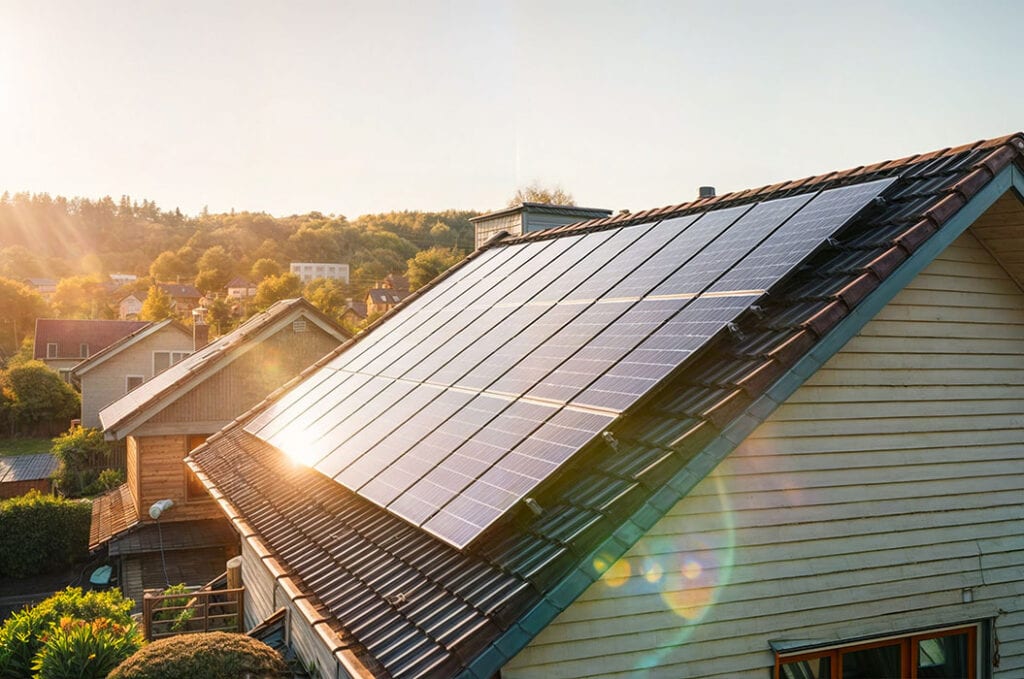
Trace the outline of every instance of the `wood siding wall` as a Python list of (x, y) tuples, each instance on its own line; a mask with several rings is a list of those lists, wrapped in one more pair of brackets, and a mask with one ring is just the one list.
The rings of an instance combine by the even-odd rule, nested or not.
[(173, 499), (174, 507), (161, 520), (175, 521), (211, 518), (219, 518), (223, 516), (216, 503), (210, 498), (188, 500), (186, 493), (186, 475), (188, 471), (183, 460), (190, 450), (187, 443), (188, 437), (183, 435), (129, 437), (129, 450), (136, 446), (138, 463), (141, 473), (138, 478), (137, 508), (145, 521), (150, 521), (148, 514), (149, 507), (155, 502), (162, 499)]
[(34, 479), (36, 480), (19, 481), (0, 483), (0, 499), (4, 499), (21, 496), (32, 490), (36, 490), (44, 494), (49, 494), (53, 492), (53, 482), (49, 479)]
[(248, 351), (150, 419), (146, 425), (188, 422), (231, 421), (265, 398), (269, 393), (300, 373), (304, 369), (338, 346), (339, 342), (310, 321), (306, 321), (305, 332), (294, 333), (290, 323), (271, 337)]
[[(843, 640), (982, 619), (994, 619), (1002, 656), (995, 678), (1024, 677), (1024, 294), (969, 231), (934, 262), (619, 561), (502, 670), (502, 677), (699, 677), (767, 679), (773, 662), (769, 640)], [(962, 603), (962, 589), (971, 588), (974, 603)]]
[(193, 341), (190, 335), (173, 326), (167, 326), (120, 352), (84, 374), (81, 380), (82, 402), (82, 424), (86, 427), (101, 427), (98, 412), (114, 401), (126, 394), (126, 375), (142, 375), (147, 380), (153, 377), (153, 351), (192, 351)]

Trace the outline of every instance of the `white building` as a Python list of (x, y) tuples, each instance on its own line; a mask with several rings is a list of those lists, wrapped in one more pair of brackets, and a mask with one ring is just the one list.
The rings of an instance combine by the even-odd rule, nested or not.
[(347, 284), (349, 281), (349, 265), (342, 263), (306, 262), (292, 262), (290, 265), (290, 273), (297, 275), (304, 284), (316, 278), (325, 278), (338, 280), (342, 280)]

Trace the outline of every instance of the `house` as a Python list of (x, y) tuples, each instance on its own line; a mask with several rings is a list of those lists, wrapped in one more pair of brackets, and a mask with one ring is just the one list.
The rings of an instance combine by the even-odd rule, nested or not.
[(325, 278), (344, 281), (346, 284), (349, 283), (349, 265), (342, 263), (316, 262), (291, 262), (289, 268), (290, 273), (298, 276), (303, 284), (305, 284), (316, 278)]
[(54, 279), (30, 277), (23, 280), (24, 284), (37, 292), (47, 300), (51, 299), (56, 290), (58, 281)]
[(200, 301), (202, 298), (202, 294), (194, 285), (160, 283), (159, 286), (162, 291), (170, 296), (174, 302), (176, 313), (180, 316), (187, 316), (196, 308), (200, 306)]
[(53, 489), (52, 477), (58, 467), (58, 462), (55, 456), (49, 453), (0, 457), (0, 499), (4, 499), (21, 496), (34, 489), (45, 494), (52, 493)]
[[(232, 331), (159, 373), (101, 410), (99, 418), (107, 439), (127, 441), (127, 483), (94, 501), (89, 550), (107, 549), (110, 556), (119, 560), (126, 595), (140, 597), (142, 588), (161, 586), (166, 582), (160, 552), (160, 535), (164, 551), (175, 550), (165, 561), (173, 572), (172, 583), (203, 584), (224, 570), (224, 560), (237, 552), (239, 539), (200, 484), (182, 463), (189, 451), (347, 338), (335, 323), (303, 299), (280, 301)], [(160, 500), (170, 500), (174, 505), (162, 513), (159, 527), (150, 517), (150, 508)]]
[(81, 389), (82, 425), (86, 427), (100, 427), (99, 414), (100, 410), (139, 386), (163, 370), (181, 361), (195, 350), (193, 332), (175, 320), (168, 320), (147, 324), (77, 364), (72, 370), (72, 377)]
[(475, 236), (475, 247), (480, 248), (491, 238), (503, 232), (510, 236), (515, 237), (541, 230), (545, 230), (585, 220), (605, 218), (611, 216), (611, 211), (604, 209), (529, 202), (473, 217), (468, 220), (474, 224)]
[(120, 273), (110, 273), (108, 277), (111, 282), (118, 286), (124, 286), (133, 283), (138, 280), (138, 276), (134, 274)]
[(367, 316), (376, 315), (381, 315), (389, 311), (397, 305), (403, 299), (396, 292), (389, 288), (381, 287), (369, 289), (365, 302)]
[(240, 276), (236, 276), (227, 284), (226, 288), (227, 298), (237, 300), (246, 300), (255, 297), (258, 286), (245, 278)]
[(391, 289), (397, 296), (403, 299), (409, 295), (410, 291), (410, 284), (408, 278), (399, 274), (390, 273), (384, 280), (379, 287)]
[(133, 293), (119, 300), (118, 307), (118, 315), (121, 320), (135, 320), (139, 318), (144, 302), (145, 296), (140, 296), (137, 294)]
[(139, 321), (76, 319), (37, 319), (35, 327), (34, 352), (33, 357), (61, 374), (66, 381), (70, 381), (71, 369), (83, 360), (104, 349), (111, 344), (146, 326), (149, 322)]
[(462, 677), (821, 677), (830, 676), (1019, 677), (1024, 670), (1024, 298), (1019, 252), (1024, 241), (1024, 134), (492, 242), (419, 292), (417, 298), (350, 342), (191, 453), (187, 463), (240, 533), (248, 624), (286, 610), (293, 650), (323, 676)]
[(353, 327), (357, 326), (364, 321), (367, 316), (367, 307), (365, 302), (349, 299), (346, 303), (346, 307), (340, 319), (343, 324), (348, 327)]

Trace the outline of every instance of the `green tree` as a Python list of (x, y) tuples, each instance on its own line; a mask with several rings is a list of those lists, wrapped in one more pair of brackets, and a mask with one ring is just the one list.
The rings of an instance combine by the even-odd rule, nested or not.
[(170, 250), (160, 253), (154, 260), (149, 269), (150, 276), (156, 281), (174, 282), (182, 277), (186, 277), (188, 273), (188, 267), (179, 254)]
[(53, 371), (40, 361), (31, 361), (22, 365), (0, 372), (0, 390), (3, 394), (0, 404), (0, 418), (6, 419), (12, 435), (18, 433), (36, 435), (64, 430), (71, 419), (78, 416), (80, 409), (79, 395)]
[(277, 262), (272, 259), (266, 258), (262, 258), (255, 261), (251, 269), (250, 276), (257, 283), (270, 276), (279, 276), (282, 272), (282, 268)]
[(300, 279), (296, 274), (287, 273), (279, 276), (274, 276), (264, 279), (257, 287), (257, 292), (253, 302), (257, 309), (264, 310), (279, 300), (300, 297), (302, 290), (302, 284)]
[(198, 273), (195, 280), (196, 287), (201, 291), (209, 293), (222, 290), (233, 277), (234, 261), (223, 247), (218, 245), (208, 248), (198, 260)]
[(87, 319), (110, 318), (112, 314), (108, 301), (108, 293), (103, 281), (96, 277), (90, 276), (76, 276), (62, 279), (58, 284), (52, 299), (53, 308), (59, 318), (82, 318)]
[(211, 326), (215, 327), (218, 335), (226, 333), (231, 329), (232, 321), (231, 306), (227, 300), (221, 298), (217, 298), (210, 301), (206, 307), (209, 315), (208, 322)]
[(340, 280), (323, 278), (316, 278), (309, 282), (304, 289), (303, 296), (311, 303), (326, 314), (339, 321), (346, 310), (349, 299), (353, 298), (349, 285)]
[(408, 267), (406, 273), (411, 288), (415, 290), (424, 285), (463, 259), (459, 253), (443, 248), (435, 247), (428, 250), (421, 251), (408, 261)]
[(573, 196), (559, 185), (545, 186), (536, 181), (529, 185), (519, 188), (507, 203), (510, 208), (529, 202), (572, 206), (576, 205)]
[(97, 490), (89, 487), (96, 483), (98, 476), (97, 468), (108, 464), (110, 456), (110, 446), (99, 429), (76, 426), (53, 440), (52, 452), (60, 463), (56, 476), (58, 486), (62, 493), (72, 498)]
[(160, 321), (169, 318), (173, 318), (176, 314), (174, 302), (172, 298), (157, 285), (152, 285), (149, 290), (140, 312), (140, 319), (150, 321)]

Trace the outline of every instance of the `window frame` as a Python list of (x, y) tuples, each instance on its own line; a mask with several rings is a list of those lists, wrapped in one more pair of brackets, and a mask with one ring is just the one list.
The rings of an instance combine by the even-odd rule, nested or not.
[(79, 358), (87, 358), (90, 356), (89, 345), (88, 343), (79, 343)]
[[(188, 465), (182, 462), (185, 476), (185, 499), (186, 503), (201, 503), (212, 502), (213, 498), (202, 483)], [(206, 441), (211, 434), (189, 434), (186, 439), (187, 455), (192, 450)]]
[(51, 359), (58, 358), (59, 354), (59, 347), (58, 343), (54, 342), (48, 342), (46, 345), (46, 358)]
[[(137, 374), (126, 374), (125, 377), (125, 395), (145, 383), (145, 376)], [(138, 378), (139, 382), (137, 385), (133, 386), (130, 385), (130, 380)]]
[(968, 679), (980, 679), (984, 676), (981, 664), (981, 658), (978, 639), (982, 632), (982, 621), (954, 626), (913, 631), (884, 637), (863, 639), (859, 641), (841, 642), (815, 648), (798, 649), (790, 651), (776, 651), (772, 675), (773, 679), (783, 679), (781, 668), (785, 664), (805, 661), (828, 657), (830, 661), (830, 679), (842, 679), (842, 658), (844, 654), (888, 646), (900, 645), (900, 675), (909, 679), (918, 679), (919, 643), (926, 640), (967, 634)]

